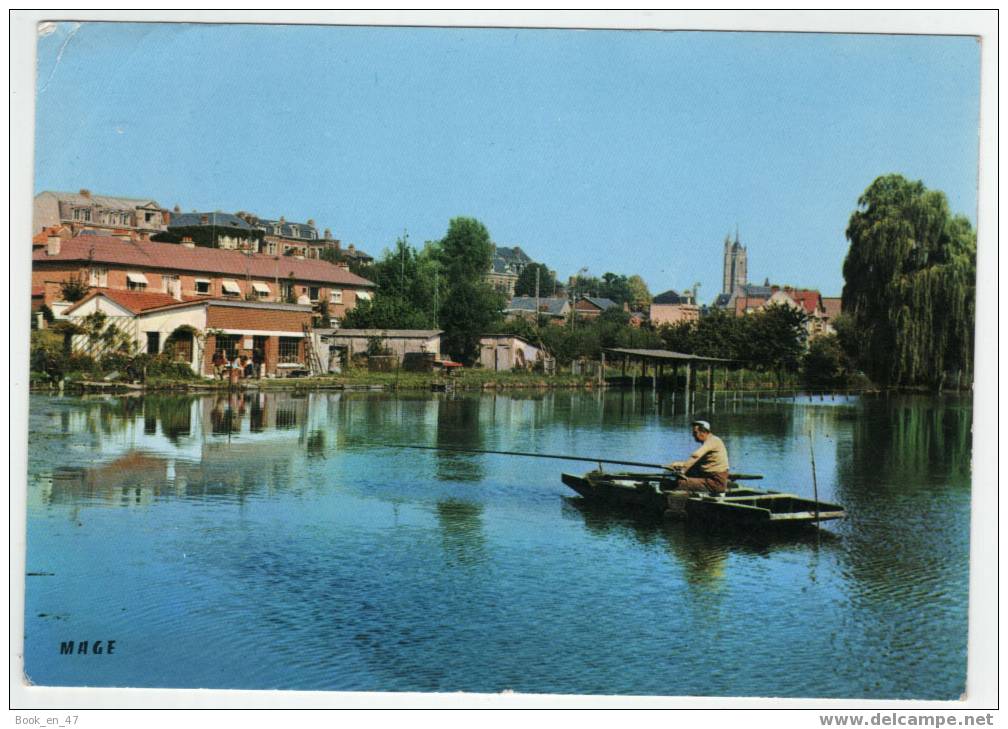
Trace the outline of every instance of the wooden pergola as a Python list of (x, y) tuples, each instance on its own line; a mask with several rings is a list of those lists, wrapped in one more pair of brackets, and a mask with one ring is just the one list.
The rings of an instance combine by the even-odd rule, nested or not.
[(607, 353), (622, 361), (622, 375), (626, 376), (628, 364), (640, 361), (641, 377), (646, 377), (648, 365), (651, 364), (653, 381), (656, 387), (658, 379), (662, 377), (664, 368), (668, 366), (672, 368), (674, 378), (678, 377), (679, 367), (684, 365), (686, 372), (684, 391), (685, 402), (689, 402), (692, 381), (695, 370), (706, 365), (707, 375), (707, 391), (713, 393), (713, 371), (716, 364), (730, 365), (734, 360), (688, 354), (666, 350), (611, 348), (604, 348), (602, 354), (602, 365), (604, 373)]

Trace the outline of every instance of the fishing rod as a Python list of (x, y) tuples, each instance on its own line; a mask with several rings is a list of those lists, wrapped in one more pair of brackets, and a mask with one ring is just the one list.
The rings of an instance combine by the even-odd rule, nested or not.
[[(385, 447), (411, 449), (481, 454), (490, 454), (542, 458), (588, 462), (602, 464), (624, 465), (667, 470), (664, 465), (660, 464), (620, 460), (592, 458), (568, 455), (482, 449), (465, 448), (450, 446), (433, 446), (398, 444), (383, 444)], [(729, 478), (733, 480), (751, 480), (762, 479), (762, 475), (750, 474), (730, 474)]]

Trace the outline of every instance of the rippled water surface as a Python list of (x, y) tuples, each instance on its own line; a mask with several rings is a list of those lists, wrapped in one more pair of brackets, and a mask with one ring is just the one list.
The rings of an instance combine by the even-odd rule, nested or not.
[[(971, 411), (967, 400), (928, 398), (722, 403), (704, 412), (727, 443), (735, 469), (766, 474), (765, 486), (812, 496), (809, 431), (813, 431), (820, 498), (844, 504), (850, 517), (812, 535), (783, 538), (721, 533), (585, 509), (560, 480), (561, 471), (589, 471), (589, 463), (389, 448), (395, 443), (544, 452), (667, 463), (692, 451), (686, 416), (648, 394), (606, 393), (395, 397), (379, 393), (267, 394), (238, 399), (149, 397), (89, 400), (32, 396), (30, 413), (25, 636), (25, 671), (35, 684), (108, 686), (695, 695), (957, 698), (965, 688), (966, 663)], [(60, 655), (61, 641), (116, 640), (113, 656)]]

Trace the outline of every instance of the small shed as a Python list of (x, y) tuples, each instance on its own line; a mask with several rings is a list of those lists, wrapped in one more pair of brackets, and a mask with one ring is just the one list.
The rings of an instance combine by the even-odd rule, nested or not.
[(338, 356), (343, 366), (355, 355), (366, 354), (376, 341), (383, 350), (396, 358), (397, 363), (401, 363), (405, 354), (424, 352), (440, 356), (440, 349), (442, 330), (349, 329), (335, 328), (337, 329), (315, 329), (316, 344), (324, 366)]
[(548, 358), (546, 351), (521, 337), (513, 335), (496, 334), (482, 336), (480, 340), (480, 364), (485, 369), (496, 371), (506, 371), (514, 369), (530, 369), (538, 362), (545, 362)]

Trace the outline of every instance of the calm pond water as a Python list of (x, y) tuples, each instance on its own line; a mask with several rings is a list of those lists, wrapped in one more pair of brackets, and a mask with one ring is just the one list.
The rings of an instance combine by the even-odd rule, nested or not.
[[(613, 392), (395, 397), (381, 393), (267, 394), (228, 401), (226, 397), (64, 398), (32, 396), (30, 413), (25, 634), (25, 672), (35, 684), (156, 687), (742, 696), (957, 698), (965, 689), (969, 550), (971, 408), (968, 400), (949, 397), (722, 403), (702, 412), (727, 443), (734, 468), (767, 475), (764, 486), (812, 495), (808, 431), (813, 430), (820, 498), (844, 504), (850, 517), (815, 534), (784, 539), (720, 533), (586, 510), (560, 480), (561, 471), (585, 472), (592, 464), (389, 448), (381, 444), (404, 443), (571, 454), (666, 462), (692, 451), (686, 416), (648, 393)], [(114, 655), (60, 655), (61, 641), (116, 640)]]

